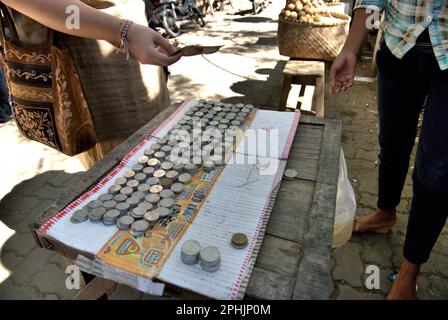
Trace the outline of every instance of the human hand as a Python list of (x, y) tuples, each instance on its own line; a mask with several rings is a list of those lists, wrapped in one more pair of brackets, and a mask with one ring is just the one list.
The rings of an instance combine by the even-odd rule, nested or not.
[(166, 39), (157, 32), (145, 26), (133, 23), (129, 31), (127, 39), (130, 52), (134, 55), (134, 57), (144, 64), (151, 64), (161, 66), (167, 66), (176, 62), (181, 58), (181, 54), (178, 54), (171, 56), (176, 50)]
[(356, 54), (349, 52), (341, 52), (338, 56), (334, 61), (331, 67), (330, 72), (330, 82), (329, 89), (330, 93), (339, 93), (345, 91), (353, 85), (355, 74), (357, 59)]

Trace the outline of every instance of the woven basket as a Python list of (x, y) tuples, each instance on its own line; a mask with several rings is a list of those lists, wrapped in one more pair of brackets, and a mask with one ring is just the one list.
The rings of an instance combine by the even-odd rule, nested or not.
[(350, 17), (344, 14), (332, 12), (319, 13), (324, 16), (330, 16), (336, 18), (331, 22), (320, 22), (306, 23), (287, 20), (280, 15), (278, 25), (278, 41), (279, 51), (281, 55), (288, 56), (294, 58), (310, 59), (331, 61), (335, 59), (339, 53), (347, 38), (349, 29)]

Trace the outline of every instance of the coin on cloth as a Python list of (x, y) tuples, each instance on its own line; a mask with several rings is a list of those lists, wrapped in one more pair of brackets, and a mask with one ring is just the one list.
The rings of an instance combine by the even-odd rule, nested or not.
[(105, 202), (113, 199), (113, 195), (108, 193), (103, 193), (105, 194), (101, 194), (98, 198), (99, 201)]
[(143, 173), (137, 173), (134, 178), (134, 180), (138, 181), (140, 183), (144, 182), (147, 178), (147, 175)]
[(162, 147), (168, 142), (167, 138), (163, 137), (165, 138), (159, 138), (157, 141), (157, 143), (161, 145)]
[(121, 188), (120, 193), (126, 195), (126, 196), (130, 196), (132, 194), (133, 190), (133, 188), (126, 186), (128, 187)]
[(183, 192), (185, 188), (184, 185), (185, 184), (179, 183), (174, 183), (170, 188), (174, 193), (179, 194)]
[(103, 217), (103, 224), (108, 225), (115, 225), (120, 216), (121, 215), (119, 210), (115, 209), (114, 209), (106, 211)]
[(192, 178), (191, 175), (192, 174), (186, 173), (181, 173), (183, 174), (179, 175), (178, 180), (180, 183), (184, 183), (185, 184), (190, 182)]
[(204, 161), (202, 165), (203, 165), (203, 167), (206, 171), (210, 171), (214, 169), (215, 167), (215, 162), (210, 160), (205, 160), (207, 161)]
[(121, 186), (122, 187), (126, 185), (127, 181), (127, 179), (123, 177), (119, 177), (121, 178), (116, 179), (114, 183), (117, 185)]
[(160, 180), (160, 184), (164, 189), (168, 188), (173, 184), (173, 180), (172, 180), (168, 178), (163, 178)]
[(141, 207), (144, 208), (147, 212), (153, 209), (153, 204), (149, 203), (151, 202), (143, 201), (145, 202), (140, 202), (137, 206), (137, 207)]
[(130, 207), (132, 209), (136, 207), (140, 202), (140, 199), (139, 199), (135, 197), (131, 197), (127, 199), (126, 202)]
[(246, 235), (242, 233), (236, 233), (232, 235), (231, 240), (231, 245), (234, 247), (238, 249), (242, 249), (246, 247), (248, 244), (248, 239)]
[(144, 165), (146, 164), (149, 159), (149, 157), (145, 155), (141, 156), (138, 159), (138, 163)]
[(152, 176), (155, 170), (155, 168), (153, 167), (147, 166), (149, 167), (145, 167), (142, 172), (143, 173), (147, 175), (148, 176)]
[(146, 183), (142, 183), (138, 186), (137, 190), (141, 192), (145, 193), (149, 192), (150, 185)]
[(154, 210), (152, 211), (154, 211), (158, 214), (160, 218), (164, 218), (170, 215), (171, 211), (170, 209), (164, 207), (160, 207)]
[(137, 188), (139, 184), (139, 181), (132, 179), (133, 180), (129, 180), (126, 185), (128, 187), (132, 188), (132, 189), (134, 192)]
[(154, 144), (153, 144), (149, 147), (152, 149), (156, 151), (160, 150), (161, 146), (160, 144), (156, 143)]
[(150, 192), (154, 194), (156, 194), (160, 193), (163, 189), (164, 188), (160, 185), (154, 185), (150, 187)]
[(172, 198), (164, 198), (160, 200), (158, 204), (159, 207), (170, 208), (174, 206), (175, 202), (176, 201)]
[(93, 200), (89, 202), (86, 206), (87, 211), (90, 212), (94, 209), (102, 206), (103, 204), (103, 202), (99, 200)]
[(156, 170), (153, 175), (154, 175), (155, 178), (159, 178), (159, 179), (164, 177), (166, 175), (166, 171), (161, 169), (157, 170)]
[(196, 174), (197, 170), (198, 170), (196, 165), (192, 163), (189, 163), (184, 165), (184, 171), (188, 173), (192, 176), (195, 174)]
[(150, 194), (145, 197), (145, 200), (150, 203), (154, 206), (155, 205), (160, 201), (161, 197), (159, 194)]
[(200, 253), (200, 264), (203, 270), (207, 272), (214, 272), (218, 270), (220, 266), (221, 260), (219, 251), (216, 247), (210, 246), (209, 247), (203, 248)]
[(128, 203), (124, 202), (121, 202), (117, 204), (116, 209), (120, 211), (120, 213), (122, 216), (128, 213), (130, 209), (130, 205)]
[(201, 247), (198, 241), (194, 240), (187, 240), (182, 244), (181, 249), (181, 260), (184, 264), (191, 265), (196, 264), (199, 260), (200, 250), (201, 252)]
[(155, 158), (152, 158), (148, 160), (147, 165), (151, 167), (156, 168), (160, 165), (160, 163), (159, 159)]
[(114, 184), (114, 185), (110, 187), (107, 191), (109, 193), (115, 195), (121, 191), (121, 186), (120, 186), (116, 184)]
[(170, 189), (165, 189), (160, 192), (160, 197), (163, 198), (174, 198), (175, 196), (174, 192)]
[(113, 199), (114, 200), (118, 202), (118, 203), (126, 201), (126, 200), (128, 197), (129, 196), (121, 193), (117, 194), (116, 194)]
[[(175, 170), (171, 170), (167, 172), (166, 171), (165, 177), (173, 181), (176, 181), (179, 175), (179, 172)], [(181, 165), (183, 169), (183, 167), (185, 165)]]
[(160, 168), (165, 171), (167, 171), (172, 170), (173, 166), (173, 163), (168, 161), (164, 161), (166, 162), (161, 163)]
[(137, 207), (133, 209), (132, 210), (130, 215), (136, 219), (142, 219), (145, 214), (148, 211), (145, 208), (141, 207)]
[(144, 155), (148, 157), (149, 158), (153, 157), (153, 156), (155, 152), (156, 151), (150, 148), (144, 150)]
[(136, 172), (136, 174), (141, 173), (144, 168), (144, 164), (145, 166), (146, 164), (147, 163), (143, 164), (138, 163), (136, 164), (132, 167), (132, 171)]
[(144, 198), (146, 194), (144, 192), (138, 191), (134, 191), (132, 195), (130, 196), (132, 197), (140, 200)]
[(142, 236), (144, 233), (149, 227), (149, 223), (145, 220), (142, 219), (142, 220), (135, 221), (131, 226), (132, 235), (136, 237)]
[(135, 221), (133, 217), (125, 215), (127, 216), (125, 216), (120, 217), (117, 221), (117, 226), (119, 230), (123, 230), (124, 231), (129, 229), (130, 227), (134, 222)]
[(103, 205), (106, 210), (108, 210), (112, 209), (116, 207), (117, 203), (115, 200), (109, 200), (105, 202), (104, 201)]
[(128, 170), (130, 171), (126, 171), (123, 175), (125, 179), (126, 178), (128, 180), (133, 179), (134, 175), (135, 177), (135, 172), (131, 170)]
[(101, 222), (103, 217), (106, 212), (106, 209), (103, 207), (96, 207), (98, 208), (94, 208), (90, 213), (89, 217), (91, 222), (95, 223), (99, 223)]
[(84, 209), (79, 209), (81, 210), (76, 210), (72, 215), (70, 221), (73, 223), (80, 223), (85, 221), (88, 220), (89, 216), (88, 212)]
[(155, 225), (158, 221), (160, 217), (158, 212), (154, 211), (149, 211), (144, 215), (144, 219), (149, 222), (150, 226), (151, 226)]
[(150, 186), (156, 185), (160, 183), (160, 179), (156, 177), (153, 177), (149, 178), (146, 180), (146, 184), (148, 184)]

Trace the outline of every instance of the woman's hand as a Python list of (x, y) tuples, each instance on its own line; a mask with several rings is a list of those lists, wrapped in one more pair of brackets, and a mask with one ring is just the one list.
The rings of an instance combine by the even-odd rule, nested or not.
[(330, 70), (330, 84), (329, 89), (330, 93), (337, 93), (345, 91), (353, 85), (355, 74), (357, 58), (355, 53), (347, 52), (342, 51), (334, 61)]
[(130, 29), (127, 36), (129, 49), (136, 59), (137, 59), (144, 64), (150, 64), (162, 66), (168, 66), (178, 61), (181, 57), (181, 53), (172, 56), (168, 56), (174, 53), (176, 49), (162, 36), (157, 32), (147, 27), (134, 23)]

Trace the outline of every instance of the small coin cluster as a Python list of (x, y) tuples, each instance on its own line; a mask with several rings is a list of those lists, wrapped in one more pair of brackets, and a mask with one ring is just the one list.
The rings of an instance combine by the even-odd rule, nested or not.
[(182, 244), (181, 251), (181, 260), (184, 264), (189, 265), (193, 265), (199, 262), (203, 270), (207, 272), (214, 272), (218, 270), (221, 264), (221, 257), (219, 249), (213, 246), (202, 248), (199, 242), (195, 240), (187, 240)]

